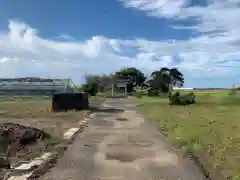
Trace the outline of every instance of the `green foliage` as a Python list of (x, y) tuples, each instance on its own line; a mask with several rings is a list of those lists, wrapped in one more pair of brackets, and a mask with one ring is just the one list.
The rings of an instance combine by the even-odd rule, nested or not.
[(169, 96), (169, 100), (171, 105), (185, 105), (192, 104), (196, 103), (196, 99), (195, 99), (196, 97), (194, 93), (192, 92), (191, 92), (187, 94), (180, 94), (179, 92), (175, 92), (177, 93), (171, 94)]
[(112, 80), (112, 75), (88, 75), (86, 79), (87, 79), (86, 84), (82, 85), (81, 89), (85, 92), (92, 96), (95, 96), (99, 91), (102, 92), (104, 91), (106, 87), (107, 87), (111, 84)]
[(239, 90), (237, 89), (233, 89), (227, 94), (230, 96), (236, 96)]
[(173, 144), (185, 151), (190, 152), (202, 159), (198, 159), (203, 163), (206, 163), (212, 167), (218, 172), (220, 171), (225, 177), (232, 177), (228, 179), (238, 179), (240, 172), (240, 168), (239, 159), (236, 158), (240, 151), (240, 143), (239, 139), (240, 135), (240, 123), (239, 125), (240, 113), (239, 109), (240, 101), (240, 95), (228, 96), (228, 90), (224, 91), (225, 90), (195, 90), (194, 93), (197, 97), (197, 104), (190, 106), (169, 106), (167, 99), (146, 97), (140, 99), (136, 99), (136, 104), (141, 105), (139, 107), (142, 113), (151, 120), (155, 120), (161, 129), (161, 130), (169, 139)]
[(88, 84), (84, 84), (82, 87), (83, 91), (92, 96), (95, 96), (98, 92), (98, 84), (96, 83), (90, 83)]
[(159, 96), (159, 93), (157, 89), (149, 89), (147, 92), (147, 96)]
[(229, 95), (231, 96), (226, 96), (221, 98), (221, 104), (224, 105), (233, 106), (240, 105), (240, 96), (238, 95)]
[(165, 67), (163, 68), (162, 68), (158, 71), (156, 71), (152, 72), (151, 77), (151, 79), (147, 82), (153, 90), (154, 89), (159, 90), (165, 93), (170, 92), (172, 91), (172, 87), (175, 86), (182, 87), (184, 83), (184, 79), (183, 75), (179, 70), (175, 68), (171, 69)]
[(133, 92), (132, 95), (138, 98), (142, 98), (144, 96), (144, 92), (138, 91), (137, 92)]
[(132, 81), (134, 83), (139, 86), (143, 84), (145, 82), (146, 78), (144, 74), (144, 73), (137, 69), (133, 67), (129, 68), (124, 68), (119, 71), (115, 73), (115, 76), (125, 77), (129, 77)]
[(144, 73), (137, 69), (133, 67), (129, 68), (124, 68), (117, 72), (116, 72), (114, 76), (116, 77), (125, 78), (130, 78), (131, 82), (131, 83), (127, 85), (127, 91), (128, 93), (132, 92), (134, 87), (136, 86), (140, 86), (145, 82), (146, 78), (144, 74)]
[(175, 68), (171, 69), (165, 67), (160, 69), (161, 70), (152, 72), (150, 80), (146, 81), (145, 82), (146, 78), (143, 72), (133, 67), (129, 67), (131, 68), (125, 68), (121, 69), (115, 73), (114, 74), (106, 75), (91, 75), (87, 77), (87, 82), (79, 89), (91, 95), (95, 95), (100, 92), (104, 92), (111, 89), (112, 84), (114, 78), (125, 79), (130, 79), (130, 83), (127, 84), (127, 92), (128, 94), (132, 94), (135, 88), (140, 87), (142, 87), (139, 89), (145, 89), (145, 92), (150, 86), (150, 90), (148, 90), (146, 94), (149, 96), (159, 96), (160, 92), (164, 93), (168, 93), (172, 91), (172, 86), (183, 86), (184, 81), (183, 74)]

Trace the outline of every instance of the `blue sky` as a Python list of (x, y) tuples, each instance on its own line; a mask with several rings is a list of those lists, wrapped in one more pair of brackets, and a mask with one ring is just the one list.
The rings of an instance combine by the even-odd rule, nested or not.
[(43, 0), (25, 1), (1, 0), (0, 5), (0, 77), (33, 76), (60, 78), (71, 78), (77, 83), (83, 82), (85, 74), (111, 73), (123, 67), (133, 66), (138, 68), (147, 74), (162, 67), (176, 67), (183, 72), (186, 80), (185, 87), (230, 87), (234, 84), (239, 84), (240, 66), (239, 60), (240, 54), (240, 33), (239, 29), (240, 19), (239, 0), (233, 0), (158, 0), (91, 0), (51, 1)]

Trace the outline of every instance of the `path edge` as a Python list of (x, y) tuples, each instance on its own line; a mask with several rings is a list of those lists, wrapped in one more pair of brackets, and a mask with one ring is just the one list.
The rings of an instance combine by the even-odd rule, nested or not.
[(95, 116), (95, 113), (91, 112), (88, 112), (83, 119), (78, 122), (78, 126), (77, 127), (73, 127), (69, 129), (64, 133), (63, 142), (56, 146), (54, 152), (46, 152), (42, 153), (40, 157), (38, 157), (31, 161), (26, 164), (22, 164), (19, 166), (13, 168), (10, 172), (6, 174), (3, 180), (28, 180), (38, 176), (39, 172), (40, 174), (45, 173), (46, 169), (48, 165), (51, 161), (57, 161), (58, 157), (62, 156), (67, 149), (69, 144), (71, 144), (78, 133), (82, 133), (87, 125), (89, 120)]
[[(142, 116), (147, 121), (156, 128), (158, 129), (158, 134), (162, 140), (166, 143), (173, 152), (177, 154), (179, 158), (187, 158), (193, 161), (198, 167), (202, 172), (206, 179), (207, 180), (228, 180), (229, 177), (223, 177), (225, 176), (213, 168), (211, 164), (209, 163), (203, 155), (202, 153), (196, 151), (188, 152), (190, 151), (185, 151), (182, 149), (181, 149), (172, 143), (167, 136), (167, 133), (163, 132), (162, 130), (154, 119), (150, 119), (145, 116), (139, 109), (137, 105), (134, 103), (136, 108), (136, 112)], [(135, 100), (133, 99), (132, 99), (133, 101)]]

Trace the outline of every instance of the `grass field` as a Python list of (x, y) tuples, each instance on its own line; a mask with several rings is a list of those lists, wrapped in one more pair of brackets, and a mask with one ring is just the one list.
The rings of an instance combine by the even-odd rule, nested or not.
[(146, 97), (138, 98), (136, 102), (145, 116), (157, 122), (161, 130), (170, 140), (173, 144), (185, 151), (192, 152), (198, 155), (204, 156), (204, 159), (208, 161), (207, 163), (212, 165), (216, 170), (220, 172), (225, 176), (231, 177), (230, 179), (236, 180), (240, 179), (240, 162), (239, 164), (240, 156), (240, 97), (236, 96), (228, 96), (229, 91), (195, 91), (197, 104), (186, 106), (172, 106), (168, 105), (168, 99)]

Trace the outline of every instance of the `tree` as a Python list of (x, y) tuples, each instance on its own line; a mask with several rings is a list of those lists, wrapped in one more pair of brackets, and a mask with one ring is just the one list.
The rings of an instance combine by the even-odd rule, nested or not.
[(119, 71), (115, 73), (115, 77), (126, 78), (127, 78), (127, 77), (131, 79), (131, 83), (128, 85), (127, 90), (128, 93), (132, 92), (133, 88), (136, 86), (140, 86), (145, 82), (146, 78), (143, 72), (142, 72), (136, 68), (132, 67), (130, 68), (124, 68)]
[(112, 87), (112, 83), (113, 75), (109, 74), (111, 75), (101, 74), (103, 75), (88, 75), (86, 78), (86, 82), (82, 87), (83, 91), (88, 93), (89, 94), (93, 96), (97, 94), (98, 92), (102, 92), (107, 89), (105, 88)]
[(111, 74), (109, 75), (104, 75), (106, 74), (102, 75), (101, 75), (99, 79), (99, 88), (100, 92), (102, 92), (109, 88), (110, 87), (112, 87), (113, 78)]
[(182, 73), (176, 68), (174, 68), (170, 69), (165, 67), (163, 68), (162, 68), (158, 71), (156, 71), (152, 72), (151, 77), (151, 79), (147, 82), (150, 86), (152, 90), (156, 90), (164, 92), (171, 92), (174, 85), (175, 86), (182, 87), (184, 83), (184, 78)]
[(86, 82), (85, 85), (84, 83), (82, 87), (83, 91), (91, 95), (91, 96), (95, 96), (98, 92), (99, 86), (100, 76), (96, 75), (88, 75), (86, 78)]

